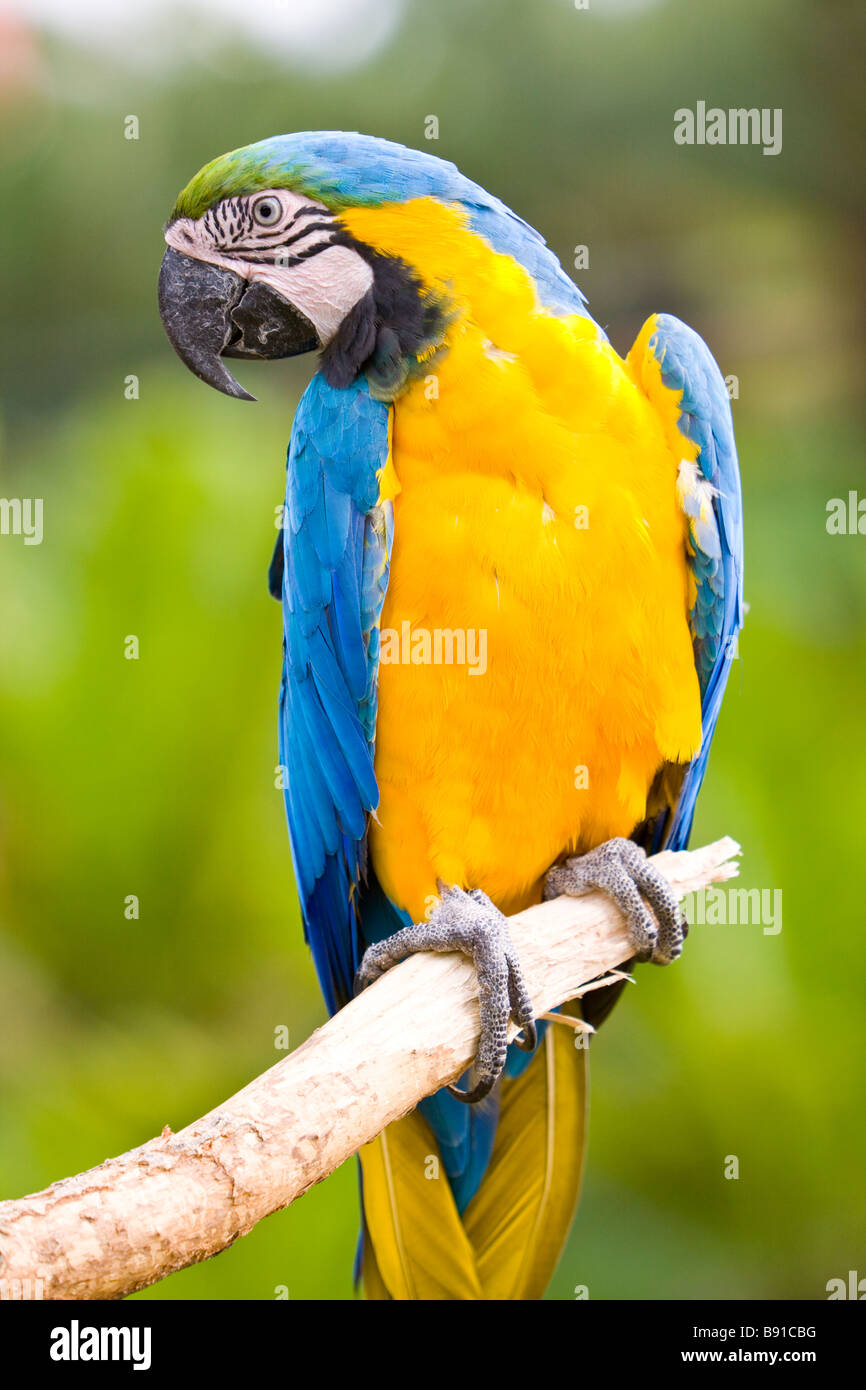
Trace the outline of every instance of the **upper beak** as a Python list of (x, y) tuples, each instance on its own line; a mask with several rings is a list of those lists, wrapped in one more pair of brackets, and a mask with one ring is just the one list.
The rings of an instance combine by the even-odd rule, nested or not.
[(237, 382), (221, 360), (223, 356), (246, 358), (281, 358), (309, 351), (320, 346), (318, 334), (310, 321), (278, 293), (262, 282), (251, 283), (235, 273), (182, 254), (169, 246), (164, 255), (160, 271), (158, 293), (160, 314), (168, 337), (179, 357), (200, 379), (228, 395), (247, 400), (256, 399)]

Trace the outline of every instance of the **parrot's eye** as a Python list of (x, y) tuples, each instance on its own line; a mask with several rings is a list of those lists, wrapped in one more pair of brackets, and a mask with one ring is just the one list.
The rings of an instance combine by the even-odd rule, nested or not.
[(254, 220), (260, 225), (268, 227), (274, 226), (279, 221), (282, 214), (282, 209), (278, 200), (272, 197), (265, 197), (258, 200), (253, 206), (252, 212)]

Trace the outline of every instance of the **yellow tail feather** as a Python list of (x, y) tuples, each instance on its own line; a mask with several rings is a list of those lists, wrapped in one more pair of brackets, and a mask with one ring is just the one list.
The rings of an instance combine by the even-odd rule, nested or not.
[(503, 1083), (500, 1115), (492, 1158), (479, 1191), (464, 1214), (465, 1227), (476, 1254), (478, 1273), (486, 1300), (540, 1300), (552, 1276), (570, 1229), (579, 1194), (585, 1143), (588, 1088), (588, 1049), (578, 1046), (571, 1030), (559, 1025), (549, 1025), (538, 1054), (521, 1078)]
[(367, 1223), (365, 1219), (363, 1237), (363, 1252), (361, 1270), (361, 1279), (364, 1297), (368, 1300), (390, 1300), (391, 1296), (380, 1274)]
[(379, 1137), (360, 1151), (366, 1230), (377, 1270), (365, 1287), (366, 1298), (382, 1297), (380, 1286), (395, 1300), (476, 1300), (482, 1298), (473, 1252), (463, 1228), (431, 1129), (416, 1111), (388, 1127)]
[[(588, 1083), (588, 1051), (576, 1046), (572, 1030), (551, 1024), (538, 1053), (522, 1077), (501, 1083), (501, 1109), (492, 1158), (479, 1191), (460, 1220), (430, 1127), (417, 1111), (397, 1122), (361, 1151), (365, 1215), (364, 1293), (368, 1299), (429, 1300), (531, 1300), (541, 1298), (556, 1265), (571, 1224), (580, 1187), (585, 1136)], [(439, 1177), (429, 1177), (431, 1159), (437, 1159)]]

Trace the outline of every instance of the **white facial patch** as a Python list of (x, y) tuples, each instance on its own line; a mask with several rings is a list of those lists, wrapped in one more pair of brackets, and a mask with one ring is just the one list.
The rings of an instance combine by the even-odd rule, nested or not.
[(333, 338), (345, 316), (373, 285), (373, 272), (367, 262), (350, 247), (331, 246), (296, 266), (284, 269), (278, 266), (258, 270), (251, 278), (265, 282), (290, 302), (314, 324), (323, 347)]
[(252, 283), (263, 282), (282, 296), (313, 324), (323, 347), (333, 338), (345, 316), (373, 285), (373, 272), (366, 260), (350, 247), (332, 244), (339, 228), (335, 214), (320, 202), (277, 188), (242, 197), (226, 198), (198, 219), (179, 218), (166, 229), (165, 242), (180, 253), (231, 271)]

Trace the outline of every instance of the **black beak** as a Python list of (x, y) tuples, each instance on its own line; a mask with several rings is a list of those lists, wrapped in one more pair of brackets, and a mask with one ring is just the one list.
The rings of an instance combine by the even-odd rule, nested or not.
[(233, 272), (200, 261), (168, 247), (160, 269), (158, 294), (160, 314), (169, 340), (182, 361), (201, 380), (228, 395), (249, 401), (255, 399), (238, 383), (224, 365), (221, 357), (273, 359), (297, 355), (321, 346), (314, 325), (277, 292), (261, 282), (252, 284)]

